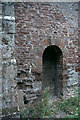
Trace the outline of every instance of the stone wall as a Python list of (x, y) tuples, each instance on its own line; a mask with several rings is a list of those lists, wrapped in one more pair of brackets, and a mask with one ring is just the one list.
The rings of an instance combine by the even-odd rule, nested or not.
[[(15, 33), (16, 56), (18, 71), (16, 79), (17, 80), (19, 89), (23, 89), (24, 92), (27, 99), (32, 96), (32, 93), (36, 94), (36, 92), (39, 92), (41, 88), (42, 72), (42, 59), (43, 53), (45, 49), (46, 48), (51, 45), (55, 45), (59, 47), (62, 51), (63, 55), (63, 92), (65, 89), (65, 92), (69, 92), (67, 88), (72, 85), (75, 84), (77, 84), (78, 80), (78, 74), (79, 70), (78, 65), (78, 3), (15, 3), (15, 21), (16, 35)], [(29, 75), (29, 70), (32, 73), (30, 74)], [(30, 80), (33, 80), (33, 82), (30, 82)], [(29, 97), (28, 96), (28, 91), (29, 93)], [(34, 90), (35, 92), (35, 93), (33, 92)], [(31, 91), (31, 95), (30, 94)]]
[[(0, 20), (0, 117), (2, 114), (2, 43), (1, 45), (2, 41), (1, 43), (2, 37), (2, 32), (1, 34), (2, 30), (2, 20), (1, 18)], [(1, 17), (2, 15), (2, 4), (0, 2), (0, 19)]]
[(62, 73), (63, 81), (63, 89), (64, 95), (69, 92), (70, 94), (70, 89), (69, 89), (73, 84), (77, 85), (78, 81), (79, 66), (78, 65), (78, 3), (30, 3), (26, 2), (18, 3), (20, 2), (17, 2), (13, 3), (3, 3), (2, 6), (2, 36), (2, 40), (1, 42), (3, 50), (2, 51), (2, 73), (3, 83), (2, 87), (3, 99), (3, 107), (9, 107), (16, 106), (22, 104), (23, 106), (23, 100), (26, 105), (28, 101), (32, 101), (37, 98), (40, 94), (42, 90), (42, 82), (43, 62), (43, 54), (45, 49), (49, 46), (54, 45), (58, 46), (61, 50), (63, 55), (63, 75)]
[(14, 9), (14, 4), (12, 3), (8, 3), (4, 2), (6, 3), (2, 3), (2, 88), (3, 100), (2, 102), (3, 108), (9, 107), (13, 107), (17, 105), (16, 100), (15, 88), (16, 84), (14, 79), (17, 71), (16, 70), (16, 62), (14, 54), (15, 54), (15, 45), (14, 40), (15, 28), (15, 24)]

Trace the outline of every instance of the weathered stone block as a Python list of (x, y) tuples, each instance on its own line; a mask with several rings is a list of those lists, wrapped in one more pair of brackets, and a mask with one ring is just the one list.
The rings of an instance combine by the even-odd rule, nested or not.
[(3, 20), (2, 29), (4, 31), (6, 32), (4, 33), (11, 34), (13, 33), (14, 35), (15, 31), (15, 26), (14, 21)]
[(14, 16), (14, 7), (13, 2), (11, 3), (12, 2), (8, 3), (3, 2), (2, 7), (2, 12), (3, 16)]
[(24, 105), (23, 96), (24, 94), (22, 90), (17, 90), (17, 101), (16, 101), (18, 105), (19, 106), (23, 106)]
[(42, 58), (39, 57), (39, 56), (35, 56), (37, 57), (34, 59), (36, 65), (38, 66), (42, 65)]

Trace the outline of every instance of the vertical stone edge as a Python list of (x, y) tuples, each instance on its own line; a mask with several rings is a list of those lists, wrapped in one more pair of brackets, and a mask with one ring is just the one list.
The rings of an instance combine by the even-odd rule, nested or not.
[(1, 41), (2, 37), (2, 2), (0, 2), (0, 118), (1, 120), (2, 112), (2, 45)]
[[(3, 19), (2, 31), (3, 35), (2, 33), (2, 39), (4, 39), (4, 40), (9, 42), (6, 45), (5, 42), (2, 41), (2, 78), (3, 76), (2, 85), (2, 89), (3, 97), (2, 106), (3, 110), (5, 108), (13, 107), (17, 107), (18, 106), (17, 99), (18, 94), (17, 96), (16, 83), (15, 78), (17, 70), (15, 55), (14, 56), (15, 48), (15, 41), (14, 43), (15, 35), (15, 23), (14, 8), (14, 3), (10, 3), (7, 2), (3, 3), (2, 4), (2, 19), (3, 17), (2, 21)], [(5, 49), (8, 47), (8, 50)]]
[[(15, 99), (17, 110), (20, 111), (20, 107), (24, 105), (23, 96), (23, 91), (18, 89), (17, 82), (15, 82), (16, 87), (14, 89), (15, 93), (15, 97), (16, 101)], [(15, 64), (16, 68), (15, 71), (16, 69), (16, 75), (15, 73), (14, 80), (16, 78), (17, 74), (17, 67), (16, 54), (16, 49), (15, 51), (16, 47), (15, 42), (16, 41), (15, 37), (16, 31), (15, 26), (16, 22), (15, 24), (16, 21), (14, 19), (14, 58), (16, 62), (16, 66)], [(13, 6), (14, 10), (13, 8), (14, 13), (14, 17), (16, 20), (15, 13), (15, 4)], [(15, 1), (13, 2), (15, 3)]]
[(78, 52), (79, 58), (78, 56), (79, 60), (79, 66), (78, 64), (79, 68), (78, 81), (78, 85), (79, 95), (79, 102), (80, 100), (80, 2), (78, 2)]

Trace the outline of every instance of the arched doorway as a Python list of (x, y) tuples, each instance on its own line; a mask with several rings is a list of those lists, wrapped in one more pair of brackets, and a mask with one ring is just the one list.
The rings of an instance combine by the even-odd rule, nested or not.
[(62, 87), (62, 69), (63, 63), (62, 65), (62, 60), (63, 56), (62, 58), (62, 53), (61, 49), (57, 46), (55, 45), (51, 45), (53, 46), (48, 46), (44, 51), (42, 61), (43, 62), (42, 67), (43, 71), (42, 72), (42, 85), (43, 89), (46, 87), (51, 86), (53, 90), (53, 95), (57, 95), (58, 96), (63, 94)]

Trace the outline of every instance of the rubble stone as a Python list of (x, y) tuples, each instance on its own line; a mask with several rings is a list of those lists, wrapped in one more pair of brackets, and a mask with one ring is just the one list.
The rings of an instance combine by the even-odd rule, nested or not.
[[(80, 69), (78, 65), (79, 60), (78, 47), (78, 13), (77, 8), (78, 10), (78, 4), (77, 2), (73, 3), (67, 3), (69, 2), (63, 3), (38, 3), (34, 2), (32, 3), (21, 2), (23, 3), (17, 2), (15, 2), (15, 5), (10, 3), (3, 3), (2, 6), (2, 37), (0, 48), (1, 51), (1, 45), (3, 49), (2, 52), (2, 68), (0, 67), (0, 72), (1, 70), (2, 69), (3, 86), (3, 107), (8, 107), (17, 106), (17, 101), (20, 105), (23, 97), (25, 94), (26, 99), (30, 101), (31, 100), (36, 99), (39, 92), (39, 90), (41, 94), (42, 87), (42, 83), (43, 61), (43, 54), (45, 50), (48, 46), (53, 46), (55, 45), (59, 47), (62, 52), (63, 58), (62, 57), (63, 65), (63, 69), (62, 67), (63, 75), (60, 75), (60, 78), (64, 80), (62, 81), (63, 85), (63, 92), (65, 92), (67, 88), (68, 87), (78, 83), (78, 77), (79, 69)], [(20, 101), (19, 103), (18, 95), (20, 95)], [(24, 100), (23, 98), (22, 105)], [(1, 73), (0, 76), (1, 78)], [(74, 81), (75, 78), (75, 83)]]

